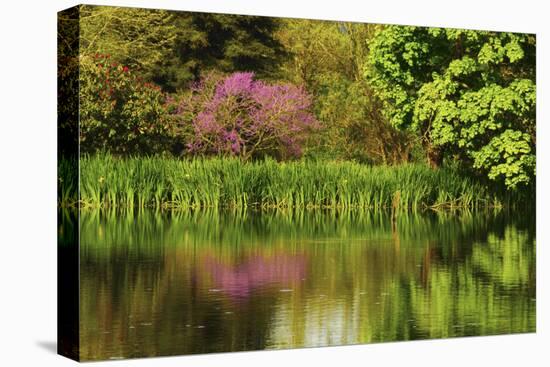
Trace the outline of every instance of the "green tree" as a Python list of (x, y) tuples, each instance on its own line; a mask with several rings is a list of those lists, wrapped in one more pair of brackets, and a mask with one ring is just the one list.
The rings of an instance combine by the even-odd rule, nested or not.
[(80, 5), (80, 55), (88, 56), (99, 54), (108, 54), (113, 61), (126, 65), (134, 70), (139, 68), (145, 73), (163, 59), (168, 52), (175, 46), (177, 31), (174, 21), (174, 13), (163, 10), (102, 6)]
[(189, 81), (197, 80), (207, 72), (215, 70), (227, 73), (242, 71), (252, 71), (261, 79), (275, 79), (279, 65), (286, 54), (280, 43), (273, 37), (281, 22), (277, 18), (252, 16), (182, 12), (172, 12), (173, 24), (176, 30), (175, 45), (171, 51), (165, 55), (164, 59), (156, 65), (153, 71), (155, 82), (167, 90), (174, 91), (187, 88)]
[(261, 78), (270, 77), (278, 68), (279, 62), (285, 54), (279, 42), (273, 36), (279, 25), (278, 18), (158, 10), (133, 8), (82, 5), (81, 10), (81, 53), (85, 55), (109, 54), (112, 59), (139, 71), (146, 80), (153, 81), (167, 91), (173, 92), (187, 87), (190, 81), (198, 80), (203, 72), (215, 69), (222, 72), (253, 71)]
[(373, 163), (393, 164), (408, 160), (410, 146), (407, 134), (394, 128), (380, 112), (380, 101), (372, 92), (363, 75), (363, 67), (368, 52), (367, 40), (371, 38), (378, 26), (356, 23), (285, 19), (277, 34), (278, 38), (292, 56), (284, 62), (281, 69), (284, 77), (295, 83), (304, 84), (309, 92), (315, 96), (314, 107), (317, 116), (323, 125), (323, 131), (316, 147), (311, 148), (311, 154), (324, 156), (328, 154), (330, 158), (356, 159)]
[(441, 165), (443, 157), (454, 158), (486, 175), (492, 180), (503, 182), (508, 189), (532, 183), (535, 172), (535, 145), (536, 141), (535, 124), (535, 35), (451, 29), (389, 26), (378, 31), (371, 43), (366, 65), (366, 75), (384, 105), (384, 112), (393, 125), (401, 129), (412, 131), (420, 137), (427, 154), (428, 162), (434, 167)]

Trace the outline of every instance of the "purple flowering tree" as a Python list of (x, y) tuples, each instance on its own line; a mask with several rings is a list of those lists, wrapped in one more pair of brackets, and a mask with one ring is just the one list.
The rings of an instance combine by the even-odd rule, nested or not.
[(320, 127), (311, 111), (311, 98), (303, 88), (287, 83), (270, 84), (254, 79), (254, 72), (240, 72), (225, 76), (210, 74), (192, 86), (191, 91), (179, 101), (175, 112), (178, 128), (184, 132), (186, 147), (190, 153), (201, 154), (215, 154), (239, 156), (245, 159), (268, 155), (283, 159), (287, 158), (298, 157), (302, 154), (302, 148), (310, 132)]

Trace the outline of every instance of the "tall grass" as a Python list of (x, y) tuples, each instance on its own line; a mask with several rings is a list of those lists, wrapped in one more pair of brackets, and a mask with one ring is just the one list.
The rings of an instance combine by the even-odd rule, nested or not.
[[(433, 170), (423, 165), (413, 164), (393, 167), (383, 166), (369, 166), (352, 162), (322, 161), (306, 161), (279, 162), (269, 159), (247, 163), (235, 158), (197, 158), (185, 160), (159, 157), (117, 158), (110, 155), (84, 156), (80, 162), (80, 205), (86, 207), (123, 207), (132, 208), (151, 207), (190, 208), (221, 207), (244, 208), (248, 207), (265, 208), (383, 208), (420, 209), (428, 207), (437, 208), (473, 208), (500, 205), (499, 200), (482, 185), (471, 178), (461, 176), (457, 171), (449, 169)], [(72, 195), (60, 194), (61, 205), (75, 205), (69, 200)], [(73, 166), (60, 164), (60, 170), (69, 169)]]

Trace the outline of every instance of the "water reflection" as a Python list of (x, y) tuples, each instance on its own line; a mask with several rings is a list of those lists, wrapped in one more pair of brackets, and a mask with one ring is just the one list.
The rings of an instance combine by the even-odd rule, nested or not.
[(394, 226), (387, 212), (302, 212), (133, 212), (83, 211), (81, 215), (81, 303), (81, 356), (83, 360), (344, 344), (502, 333), (530, 332), (535, 330), (535, 247), (534, 212), (511, 216), (505, 213), (473, 213), (401, 215)]
[[(268, 256), (264, 256), (257, 254), (248, 257), (244, 262), (234, 265), (226, 264), (214, 254), (208, 254), (203, 256), (200, 260), (200, 269), (199, 273), (206, 274), (210, 274), (215, 288), (209, 289), (209, 292), (222, 292), (235, 300), (250, 297), (254, 291), (262, 288), (291, 286), (301, 279), (305, 276), (305, 267), (306, 259), (304, 254), (289, 256), (283, 253), (276, 253)], [(292, 291), (292, 288), (282, 288), (280, 292)]]

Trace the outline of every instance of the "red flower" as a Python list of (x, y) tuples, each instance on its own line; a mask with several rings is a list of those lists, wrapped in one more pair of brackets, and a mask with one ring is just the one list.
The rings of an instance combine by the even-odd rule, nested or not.
[(129, 70), (130, 69), (126, 66), (123, 67), (123, 72), (128, 72)]

